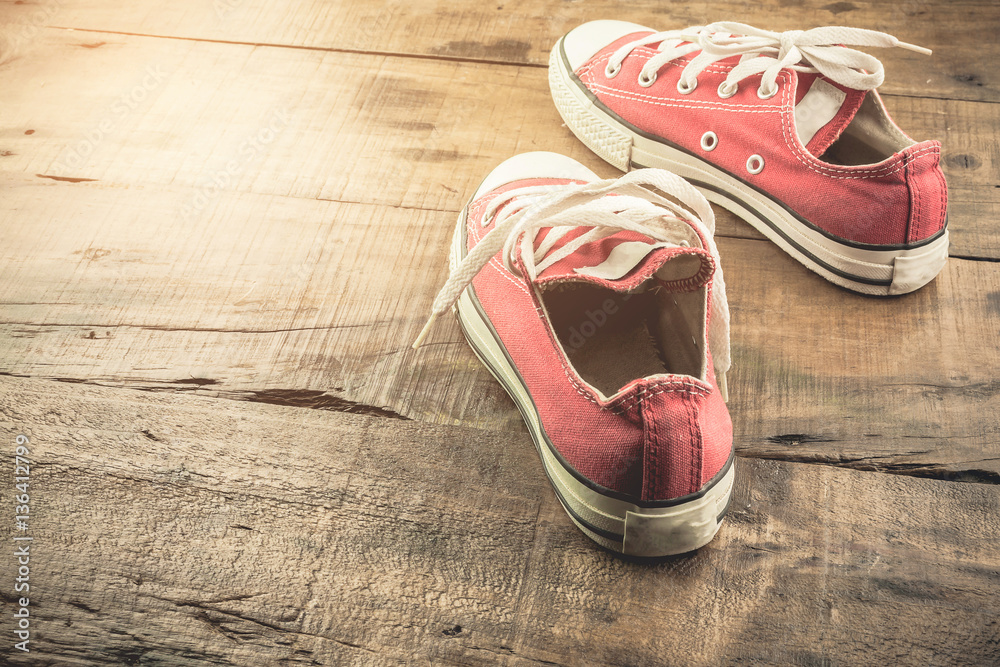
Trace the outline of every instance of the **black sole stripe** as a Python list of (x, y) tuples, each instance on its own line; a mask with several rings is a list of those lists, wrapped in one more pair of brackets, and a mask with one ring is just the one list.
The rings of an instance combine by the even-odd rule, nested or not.
[[(794, 240), (782, 229), (744, 200), (740, 199), (736, 203), (749, 210), (755, 217), (766, 225), (800, 253), (814, 263), (826, 270), (842, 278), (856, 282), (871, 285), (889, 287), (892, 283), (892, 279), (873, 279), (855, 275), (833, 266), (818, 257)], [(713, 185), (691, 178), (685, 178), (688, 182), (699, 188), (708, 190), (726, 198), (732, 199), (727, 192)], [(631, 160), (630, 163), (634, 166), (640, 168), (648, 168)]]
[(717, 523), (721, 523), (728, 512), (730, 508), (734, 494), (732, 489), (727, 497), (726, 503), (725, 505), (717, 516)]
[(558, 499), (564, 510), (578, 523), (589, 531), (606, 539), (622, 543), (624, 542), (624, 534), (620, 534), (615, 532), (598, 528), (581, 517), (565, 500), (564, 496), (559, 492), (558, 488), (553, 485), (555, 491)]

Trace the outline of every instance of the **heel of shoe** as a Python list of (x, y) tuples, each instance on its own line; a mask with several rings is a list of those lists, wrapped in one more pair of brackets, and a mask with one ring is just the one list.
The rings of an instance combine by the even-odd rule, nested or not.
[(570, 83), (572, 75), (569, 71), (562, 55), (563, 43), (561, 39), (551, 51), (548, 71), (550, 88), (554, 103), (562, 118), (573, 133), (589, 148), (615, 167), (623, 171), (628, 171), (631, 157), (632, 140), (630, 135), (609, 125), (593, 111), (593, 106), (582, 91), (574, 90), (575, 86)]
[(735, 474), (735, 465), (731, 465), (720, 481), (700, 499), (663, 511), (652, 513), (648, 510), (626, 513), (623, 553), (639, 556), (654, 556), (678, 554), (692, 551), (709, 543), (717, 533), (730, 504)]
[[(607, 499), (597, 508), (597, 503), (587, 503), (569, 487), (559, 484), (548, 469), (562, 505), (571, 519), (583, 533), (595, 542), (609, 550), (629, 556), (645, 558), (657, 558), (691, 552), (705, 546), (715, 537), (729, 508), (735, 476), (735, 465), (731, 463), (716, 480), (693, 499), (668, 507), (647, 508), (643, 507), (616, 507), (615, 499)], [(615, 528), (600, 528), (601, 523), (612, 523)]]

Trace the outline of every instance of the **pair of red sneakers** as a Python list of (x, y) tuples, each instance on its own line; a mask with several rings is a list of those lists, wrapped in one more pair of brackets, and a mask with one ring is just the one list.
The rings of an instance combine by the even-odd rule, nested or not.
[(875, 89), (883, 80), (879, 61), (848, 46), (914, 47), (882, 33), (841, 27), (774, 33), (730, 22), (661, 33), (617, 20), (583, 24), (560, 39), (552, 52), (548, 74), (554, 102), (569, 128), (596, 153), (621, 170), (637, 169), (616, 180), (603, 180), (574, 160), (552, 153), (527, 153), (507, 160), (486, 177), (457, 221), (450, 257), (451, 276), (434, 302), (432, 318), (417, 340), (422, 341), (435, 317), (452, 306), (470, 345), (519, 406), (558, 497), (572, 520), (593, 540), (614, 551), (637, 556), (661, 556), (694, 550), (712, 540), (728, 508), (734, 480), (732, 426), (726, 406), (726, 373), (730, 366), (729, 315), (709, 199), (733, 211), (809, 268), (838, 285), (866, 294), (901, 294), (922, 287), (940, 271), (947, 257), (946, 192), (938, 142), (914, 143), (890, 119)]

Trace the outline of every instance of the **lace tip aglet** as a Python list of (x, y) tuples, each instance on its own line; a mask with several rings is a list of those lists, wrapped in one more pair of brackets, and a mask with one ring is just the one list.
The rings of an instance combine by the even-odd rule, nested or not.
[(909, 50), (919, 53), (923, 55), (932, 55), (932, 50), (927, 48), (912, 44), (904, 42), (899, 42), (898, 45), (903, 48)]
[(729, 399), (727, 383), (726, 374), (725, 372), (718, 374), (717, 378), (717, 382), (721, 397), (725, 403), (728, 403)]
[(438, 315), (437, 313), (433, 313), (423, 327), (418, 336), (411, 346), (412, 349), (418, 349), (424, 342)]

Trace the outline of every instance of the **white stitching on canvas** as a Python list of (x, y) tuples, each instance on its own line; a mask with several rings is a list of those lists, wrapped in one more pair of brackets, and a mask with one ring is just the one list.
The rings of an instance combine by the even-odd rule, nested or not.
[[(474, 202), (470, 208), (470, 214), (467, 221), (467, 232), (473, 240), (473, 245), (477, 244), (481, 241), (480, 230), (478, 224), (478, 220), (482, 212), (477, 210), (476, 215), (471, 215), (473, 209), (481, 209), (490, 198), (484, 197)], [(492, 257), (488, 264), (497, 271), (502, 276), (527, 295), (531, 294), (524, 285), (517, 281), (496, 257)], [(475, 219), (477, 224), (468, 224)]]
[(698, 109), (704, 109), (753, 113), (780, 113), (782, 108), (774, 106), (763, 108), (751, 105), (743, 105), (709, 101), (673, 102), (658, 101), (654, 98), (646, 95), (624, 91), (619, 91), (612, 88), (595, 83), (592, 87), (609, 96), (625, 99), (630, 99), (658, 106)]
[(783, 137), (786, 144), (801, 164), (812, 171), (827, 177), (839, 180), (858, 180), (882, 178), (893, 175), (904, 169), (911, 162), (928, 154), (940, 153), (940, 146), (932, 145), (923, 148), (898, 158), (896, 162), (885, 166), (859, 170), (853, 169), (849, 171), (828, 167), (821, 163), (813, 156), (802, 149), (792, 140), (787, 113), (782, 113), (781, 118)]
[[(842, 169), (826, 165), (798, 146), (792, 137), (789, 116), (793, 109), (790, 86), (782, 85), (782, 105), (763, 108), (747, 105), (708, 101), (664, 101), (654, 96), (623, 91), (598, 83), (593, 75), (593, 68), (611, 58), (609, 52), (594, 59), (580, 69), (579, 75), (582, 81), (585, 75), (589, 77), (588, 87), (609, 96), (664, 107), (760, 113), (780, 113), (784, 142), (797, 160), (808, 169), (825, 177), (837, 180), (864, 180), (884, 178), (895, 174), (906, 168), (907, 164), (926, 155), (940, 153), (940, 146), (929, 146), (908, 154), (889, 165), (865, 169), (850, 168)], [(730, 68), (715, 69), (708, 67), (703, 72), (727, 73)], [(784, 71), (779, 77), (782, 83), (787, 83), (787, 75)], [(647, 48), (643, 53), (651, 56), (655, 51)], [(683, 67), (681, 63), (667, 63), (672, 66)]]

